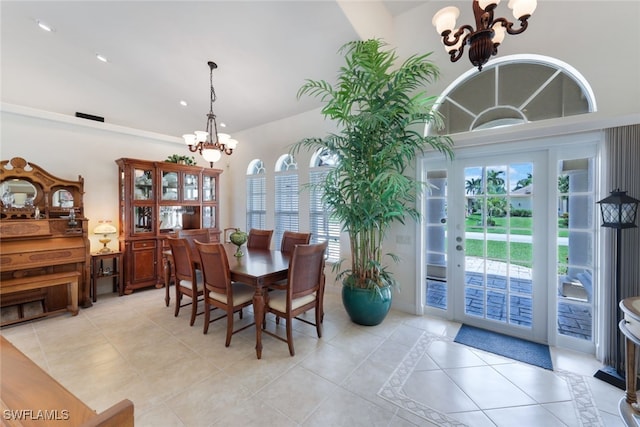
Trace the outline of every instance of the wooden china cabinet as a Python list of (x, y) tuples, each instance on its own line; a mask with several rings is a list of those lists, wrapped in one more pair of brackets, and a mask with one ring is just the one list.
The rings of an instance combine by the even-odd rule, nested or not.
[(120, 215), (119, 240), (120, 250), (124, 252), (124, 293), (129, 294), (136, 289), (153, 286), (160, 287), (164, 286), (164, 278), (162, 260), (162, 250), (169, 250), (165, 238), (180, 229), (193, 229), (204, 228), (209, 229), (211, 242), (220, 240), (218, 195), (220, 170), (178, 164), (162, 161), (158, 162), (126, 158), (115, 160), (119, 168), (119, 201)]

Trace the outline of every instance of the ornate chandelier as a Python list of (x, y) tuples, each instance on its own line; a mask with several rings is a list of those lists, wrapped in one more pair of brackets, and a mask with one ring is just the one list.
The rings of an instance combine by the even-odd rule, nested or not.
[(513, 35), (523, 33), (528, 26), (528, 19), (534, 11), (537, 5), (537, 0), (509, 0), (508, 6), (513, 12), (514, 17), (520, 21), (520, 27), (516, 29), (513, 28), (514, 23), (510, 22), (505, 18), (494, 19), (494, 10), (501, 0), (473, 0), (473, 8), (476, 24), (476, 29), (469, 25), (464, 25), (454, 31), (456, 20), (460, 13), (458, 8), (452, 6), (441, 9), (434, 15), (432, 22), (441, 37), (446, 50), (450, 55), (451, 62), (456, 62), (463, 54), (465, 45), (469, 44), (469, 58), (472, 64), (481, 71), (483, 66), (492, 56), (497, 54), (497, 49), (507, 33)]
[(221, 159), (222, 152), (230, 156), (237, 145), (238, 141), (231, 139), (230, 135), (222, 133), (218, 133), (216, 120), (216, 116), (213, 111), (213, 104), (217, 99), (213, 85), (213, 70), (217, 68), (217, 64), (209, 60), (208, 64), (210, 69), (210, 110), (207, 116), (207, 120), (206, 131), (195, 131), (194, 134), (187, 134), (183, 135), (183, 139), (188, 146), (191, 152), (199, 152), (206, 161), (213, 167), (213, 163)]

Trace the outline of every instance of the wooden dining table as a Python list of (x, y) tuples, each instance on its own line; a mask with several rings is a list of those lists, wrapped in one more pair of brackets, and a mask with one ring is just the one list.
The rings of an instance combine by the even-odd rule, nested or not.
[[(237, 247), (230, 243), (223, 243), (229, 262), (231, 281), (245, 283), (254, 287), (253, 307), (256, 327), (256, 355), (259, 360), (262, 354), (262, 328), (265, 305), (265, 293), (268, 285), (287, 278), (289, 265), (290, 254), (275, 250), (253, 249), (243, 247), (243, 256), (235, 257)], [(165, 300), (168, 307), (170, 301), (169, 288), (171, 277), (171, 251), (165, 251), (165, 283), (166, 293)]]

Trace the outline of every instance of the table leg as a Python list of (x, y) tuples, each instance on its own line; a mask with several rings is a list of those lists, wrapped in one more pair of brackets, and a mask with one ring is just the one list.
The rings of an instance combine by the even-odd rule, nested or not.
[(265, 303), (264, 294), (264, 289), (261, 282), (256, 287), (256, 291), (254, 295), (253, 302), (255, 319), (256, 333), (256, 350), (257, 358), (261, 360), (262, 350), (262, 344), (261, 340), (262, 336), (262, 327), (264, 316), (264, 307)]
[(636, 410), (638, 409), (637, 405), (636, 384), (636, 346), (634, 342), (627, 337), (625, 337), (626, 359), (626, 402)]

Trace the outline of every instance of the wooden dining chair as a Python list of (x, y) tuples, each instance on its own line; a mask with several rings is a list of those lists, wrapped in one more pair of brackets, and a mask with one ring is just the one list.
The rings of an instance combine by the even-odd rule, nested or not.
[[(231, 281), (228, 259), (223, 245), (218, 243), (207, 243), (195, 242), (198, 251), (202, 268), (204, 287), (205, 319), (203, 333), (207, 335), (209, 323), (223, 318), (227, 319), (226, 339), (225, 344), (227, 348), (230, 344), (232, 335), (254, 325), (254, 322), (233, 330), (234, 312), (241, 312), (242, 308), (252, 305), (253, 297), (255, 292), (252, 286), (242, 283)], [(224, 310), (225, 314), (210, 321), (210, 311), (212, 307)]]
[(295, 245), (300, 244), (309, 244), (311, 237), (311, 233), (295, 232), (286, 230), (283, 234), (280, 251), (287, 253), (292, 253)]
[[(323, 302), (325, 279), (324, 271), (325, 253), (328, 243), (327, 241), (321, 243), (295, 246), (289, 265), (287, 286), (285, 290), (278, 290), (267, 293), (266, 300), (265, 313), (272, 313), (278, 318), (286, 318), (286, 339), (271, 331), (263, 330), (263, 332), (287, 343), (291, 357), (295, 355), (293, 340), (292, 323), (294, 318), (316, 327), (318, 338), (322, 337)], [(312, 309), (315, 309), (315, 323), (298, 316)]]
[(204, 243), (210, 243), (210, 235), (208, 229), (180, 229), (177, 233), (177, 237), (186, 239), (190, 249), (192, 261), (199, 262), (199, 257), (194, 242), (197, 240)]
[[(189, 244), (186, 238), (168, 237), (167, 239), (172, 252), (175, 280), (176, 300), (175, 317), (179, 315), (180, 308), (188, 305), (192, 305), (190, 323), (192, 327), (198, 314), (203, 314), (197, 312), (198, 302), (203, 300), (203, 296), (204, 290), (202, 274), (196, 271)], [(186, 294), (191, 300), (191, 302), (182, 304), (182, 299)]]
[(253, 229), (253, 228), (249, 231), (247, 243), (247, 248), (262, 249), (270, 249), (271, 243), (271, 239), (273, 234), (273, 230), (269, 230)]

